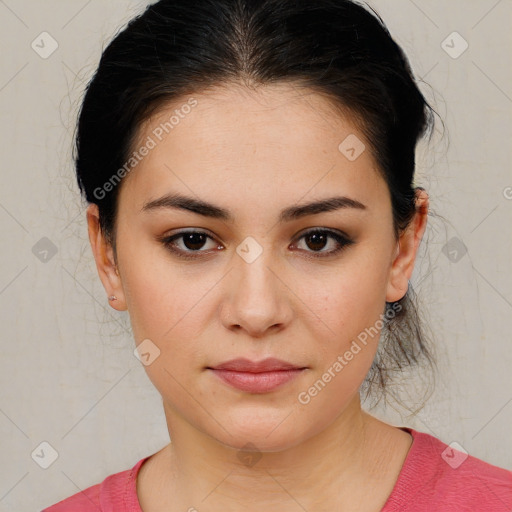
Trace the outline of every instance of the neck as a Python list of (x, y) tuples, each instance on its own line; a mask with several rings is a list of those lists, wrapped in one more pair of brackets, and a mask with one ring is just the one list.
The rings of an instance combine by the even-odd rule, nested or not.
[[(339, 509), (341, 496), (345, 491), (347, 503), (353, 502), (355, 489), (368, 489), (368, 475), (377, 467), (382, 470), (382, 464), (376, 461), (375, 424), (381, 422), (361, 410), (358, 393), (349, 405), (325, 430), (284, 451), (246, 452), (241, 457), (240, 450), (221, 443), (190, 425), (175, 411), (164, 405), (167, 422), (172, 441), (166, 448), (165, 463), (168, 475), (172, 472), (173, 504), (177, 504), (177, 495), (187, 511), (192, 505), (199, 510), (248, 510), (261, 510), (261, 506), (270, 506), (277, 511), (298, 510), (298, 503), (305, 507), (326, 503), (335, 503)], [(333, 501), (329, 502), (327, 496), (332, 496)], [(382, 436), (377, 443), (382, 445)]]

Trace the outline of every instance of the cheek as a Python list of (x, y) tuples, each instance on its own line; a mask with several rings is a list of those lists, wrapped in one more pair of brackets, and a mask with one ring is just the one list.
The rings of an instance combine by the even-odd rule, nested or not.
[[(376, 251), (360, 251), (352, 258), (348, 258), (335, 271), (300, 280), (300, 297), (307, 297), (305, 313), (309, 319), (304, 324), (309, 332), (309, 338), (315, 340), (315, 358), (318, 363), (310, 380), (312, 386), (311, 393), (306, 391), (306, 401), (310, 398), (327, 405), (329, 401), (342, 406), (344, 401), (361, 385), (374, 359), (377, 350), (385, 307), (386, 279), (388, 269), (383, 257)], [(308, 310), (313, 311), (316, 315), (311, 315)]]
[(316, 300), (316, 304), (321, 303), (322, 307), (319, 314), (321, 321), (314, 322), (310, 327), (310, 337), (315, 340), (315, 358), (317, 363), (305, 385), (301, 390), (297, 398), (302, 408), (302, 412), (310, 417), (315, 417), (318, 424), (330, 423), (345, 408), (360, 388), (373, 362), (378, 346), (382, 324), (381, 320), (385, 305), (384, 299), (370, 280), (353, 278), (332, 283), (328, 291)]
[(307, 316), (311, 326), (319, 331), (324, 331), (324, 336), (328, 336), (334, 342), (325, 345), (332, 348), (336, 346), (341, 349), (362, 331), (374, 324), (384, 311), (387, 283), (387, 277), (389, 269), (383, 257), (375, 253), (359, 251), (350, 256), (334, 269), (321, 273), (304, 273), (300, 280), (295, 280), (299, 289), (297, 293), (300, 297), (304, 297), (307, 308), (316, 314)]
[(180, 276), (175, 275), (155, 273), (155, 269), (146, 271), (143, 276), (138, 276), (128, 280), (129, 290), (127, 300), (130, 317), (135, 339), (138, 341), (144, 338), (149, 338), (165, 348), (176, 340), (180, 340), (180, 344), (190, 346), (192, 342), (200, 336), (201, 326), (205, 321), (204, 314), (204, 290), (202, 286), (194, 290), (190, 282)]
[(202, 272), (202, 277), (191, 275), (184, 266), (175, 265), (162, 251), (140, 248), (131, 252), (124, 266), (123, 284), (134, 337), (137, 345), (148, 339), (157, 347), (155, 351), (159, 354), (145, 369), (150, 379), (162, 395), (178, 397), (182, 397), (184, 388), (190, 388), (190, 384), (207, 362), (208, 347), (213, 347), (213, 343), (206, 337), (205, 330), (215, 319), (210, 317), (216, 309), (212, 307), (207, 291), (215, 287), (219, 277)]
[(201, 286), (195, 286), (181, 266), (177, 265), (166, 255), (165, 251), (153, 242), (149, 240), (137, 243), (135, 239), (127, 241), (119, 252), (123, 270), (123, 287), (135, 340), (139, 342), (146, 338), (154, 339), (156, 344), (161, 344), (185, 323), (190, 327), (189, 315), (193, 315), (194, 305), (199, 302), (204, 292)]
[(172, 402), (179, 408), (186, 409), (190, 404), (190, 395), (186, 390), (190, 391), (198, 400), (197, 391), (192, 391), (191, 385), (200, 373), (205, 359), (204, 348), (200, 342), (204, 337), (202, 326), (209, 322), (205, 318), (204, 287), (190, 287), (191, 281), (181, 274), (169, 271), (169, 266), (165, 270), (162, 266), (155, 265), (147, 267), (145, 273), (135, 272), (126, 276), (127, 290), (127, 301), (131, 324), (136, 345), (151, 340), (150, 346), (158, 355), (144, 368), (149, 378), (162, 397), (173, 397)]

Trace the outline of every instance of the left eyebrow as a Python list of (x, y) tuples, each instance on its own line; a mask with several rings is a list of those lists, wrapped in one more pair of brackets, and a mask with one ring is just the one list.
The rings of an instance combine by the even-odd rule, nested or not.
[(301, 205), (289, 207), (282, 211), (279, 217), (280, 222), (292, 221), (307, 216), (336, 210), (349, 208), (365, 210), (368, 209), (364, 204), (354, 199), (343, 196), (336, 196), (320, 200)]
[[(189, 211), (206, 217), (218, 219), (230, 222), (234, 222), (234, 216), (230, 211), (226, 209), (208, 202), (179, 194), (167, 194), (157, 199), (146, 202), (140, 210), (146, 212), (162, 209), (179, 209)], [(279, 222), (281, 223), (299, 219), (306, 216), (348, 208), (364, 210), (368, 209), (364, 204), (354, 199), (344, 196), (336, 196), (300, 205), (296, 205), (283, 209), (279, 216)]]

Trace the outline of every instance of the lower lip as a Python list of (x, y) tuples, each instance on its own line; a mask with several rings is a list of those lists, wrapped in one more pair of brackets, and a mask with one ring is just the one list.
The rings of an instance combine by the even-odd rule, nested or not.
[(272, 391), (292, 380), (305, 370), (303, 369), (286, 370), (263, 372), (259, 373), (243, 372), (228, 370), (224, 370), (210, 369), (225, 382), (234, 387), (243, 391), (253, 393), (263, 393)]

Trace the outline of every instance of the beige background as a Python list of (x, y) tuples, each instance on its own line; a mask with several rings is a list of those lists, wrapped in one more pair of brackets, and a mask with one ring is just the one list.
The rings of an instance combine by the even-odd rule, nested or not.
[[(75, 118), (83, 87), (97, 64), (101, 50), (119, 27), (148, 3), (143, 1), (111, 0), (0, 0), (0, 120), (1, 156), (0, 219), (0, 315), (2, 330), (0, 369), (0, 435), (2, 467), (0, 474), (0, 511), (36, 511), (103, 480), (109, 474), (130, 468), (140, 459), (169, 442), (160, 399), (134, 354), (127, 313), (119, 313), (110, 308), (95, 268), (87, 236), (83, 204), (78, 193), (70, 157)], [(447, 443), (456, 441), (470, 453), (495, 465), (512, 469), (512, 337), (512, 204), (511, 139), (512, 75), (510, 65), (512, 1), (508, 0), (373, 0), (373, 4), (409, 57), (415, 74), (428, 82), (420, 87), (446, 123), (447, 133), (419, 149), (417, 183), (429, 190), (433, 212), (412, 281), (425, 306), (424, 316), (431, 326), (438, 352), (440, 373), (434, 395), (414, 418), (397, 407), (380, 408), (372, 412), (395, 425), (407, 425), (435, 435)], [(459, 58), (451, 58), (440, 45), (455, 30), (470, 44)], [(46, 440), (59, 454), (49, 469), (42, 469), (30, 456)], [(58, 42), (57, 50), (44, 60), (30, 46), (44, 30)], [(43, 237), (50, 239), (57, 252), (45, 262), (35, 255)], [(421, 380), (412, 379), (405, 390), (419, 390), (411, 395), (411, 408), (421, 399)], [(461, 49), (460, 42), (447, 40), (455, 52)], [(453, 253), (454, 246), (467, 247), (467, 253)]]

